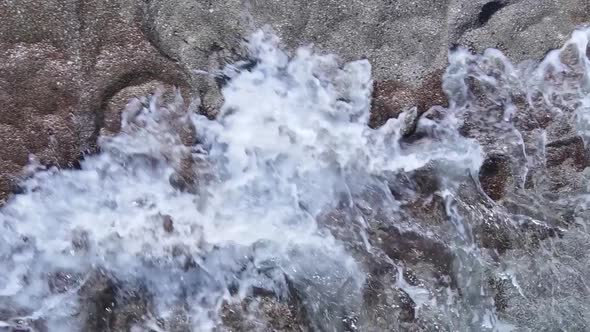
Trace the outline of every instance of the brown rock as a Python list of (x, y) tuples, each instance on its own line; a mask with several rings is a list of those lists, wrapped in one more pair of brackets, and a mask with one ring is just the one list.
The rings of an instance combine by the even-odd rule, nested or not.
[(369, 125), (374, 128), (379, 127), (386, 123), (389, 118), (397, 118), (402, 111), (404, 106), (410, 106), (413, 101), (413, 91), (407, 86), (399, 82), (393, 81), (375, 81), (373, 89), (371, 118), (370, 119)]
[(577, 48), (577, 45), (576, 45), (572, 43), (567, 45), (560, 54), (559, 57), (561, 62), (567, 65), (571, 66), (575, 66), (579, 64), (580, 60), (580, 55)]
[(509, 168), (510, 164), (509, 159), (503, 156), (493, 155), (485, 159), (485, 160), (479, 171), (479, 180), (483, 190), (489, 197), (496, 201), (502, 198), (506, 191), (506, 187), (509, 180), (510, 172)]
[(230, 304), (226, 302), (222, 307), (221, 314), (223, 325), (219, 330), (226, 332), (232, 331), (239, 332), (253, 331), (276, 332), (300, 332), (309, 331), (308, 323), (305, 318), (299, 303), (292, 301), (282, 301), (271, 295), (258, 296), (249, 297), (238, 304)]
[(171, 216), (169, 215), (163, 215), (162, 217), (163, 223), (163, 227), (166, 232), (169, 233), (173, 232), (174, 230), (173, 220)]
[(419, 262), (427, 262), (433, 265), (436, 269), (436, 273), (439, 277), (446, 276), (453, 278), (453, 273), (452, 266), (454, 258), (453, 254), (450, 249), (445, 244), (421, 234), (411, 231), (403, 232), (393, 226), (384, 226), (376, 230), (373, 237), (379, 240), (377, 244), (390, 258), (411, 264), (415, 264)]
[(106, 275), (98, 271), (93, 271), (87, 278), (78, 292), (82, 302), (81, 318), (84, 318), (84, 331), (131, 331), (133, 326), (143, 323), (148, 313), (150, 295), (144, 287), (127, 284), (110, 278)]
[(575, 136), (573, 137), (565, 138), (550, 142), (546, 146), (546, 161), (547, 167), (555, 167), (562, 164), (568, 160), (572, 161), (578, 171), (582, 171), (588, 164), (589, 157), (585, 146), (583, 140), (580, 136)]
[(125, 99), (132, 95), (129, 87), (140, 86), (135, 92), (144, 94), (148, 90), (143, 83), (156, 81), (190, 90), (183, 73), (176, 63), (161, 53), (144, 34), (137, 2), (124, 0), (102, 3), (84, 0), (74, 3), (50, 0), (40, 3), (29, 1), (0, 3), (0, 18), (4, 23), (0, 28), (0, 126), (0, 201), (10, 193), (13, 180), (28, 161), (29, 154), (35, 154), (42, 164), (69, 167), (74, 165), (82, 152), (92, 150), (101, 128), (105, 127), (112, 132), (118, 128), (118, 109), (126, 103)]
[(508, 250), (513, 248), (513, 243), (510, 232), (514, 232), (514, 230), (504, 224), (500, 223), (492, 222), (484, 222), (483, 224), (475, 228), (474, 232), (480, 243), (483, 248), (496, 249), (500, 255)]
[(83, 286), (79, 292), (81, 297), (86, 300), (85, 305), (87, 306), (84, 311), (86, 320), (84, 330), (89, 331), (102, 331), (109, 330), (113, 327), (115, 320), (115, 316), (114, 309), (117, 304), (116, 294), (117, 292), (115, 283), (107, 278), (106, 276), (100, 273), (95, 273)]
[(437, 105), (447, 107), (448, 103), (447, 97), (442, 87), (443, 75), (445, 71), (444, 69), (438, 69), (427, 75), (426, 75), (422, 85), (418, 88), (416, 92), (417, 105), (420, 113), (423, 113), (432, 107)]
[(103, 126), (101, 129), (101, 134), (112, 135), (118, 133), (120, 129), (121, 114), (131, 99), (143, 97), (152, 93), (159, 88), (165, 88), (170, 90), (171, 86), (168, 86), (159, 81), (150, 81), (142, 84), (126, 87), (117, 92), (111, 99), (107, 101), (107, 104), (104, 110), (103, 119)]
[(397, 81), (375, 81), (373, 91), (371, 118), (369, 123), (370, 127), (375, 128), (381, 126), (391, 118), (396, 118), (405, 110), (415, 105), (417, 108), (418, 117), (428, 110), (433, 106), (439, 105), (446, 107), (448, 103), (447, 98), (442, 88), (442, 75), (445, 70), (436, 70), (425, 77), (422, 84), (417, 89)]

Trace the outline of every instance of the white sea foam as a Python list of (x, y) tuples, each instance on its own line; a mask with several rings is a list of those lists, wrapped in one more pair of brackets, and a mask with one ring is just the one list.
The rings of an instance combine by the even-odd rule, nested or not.
[[(414, 171), (434, 161), (446, 165), (440, 176), (447, 179), (445, 195), (452, 213), (453, 174), (477, 173), (483, 160), (483, 149), (473, 140), (462, 137), (457, 131), (470, 98), (465, 78), (474, 75), (501, 89), (494, 102), (507, 102), (509, 88), (529, 91), (547, 81), (536, 75), (524, 82), (520, 73), (499, 51), (491, 50), (479, 57), (463, 51), (452, 53), (444, 84), (452, 102), (443, 121), (420, 119), (421, 128), (432, 127), (432, 138), (404, 146), (399, 142), (407, 113), (377, 129), (367, 127), (372, 91), (371, 65), (365, 60), (341, 64), (334, 55), (319, 55), (309, 48), (299, 49), (291, 59), (278, 46), (278, 38), (260, 31), (251, 36), (248, 46), (257, 65), (248, 71), (227, 70), (230, 81), (222, 91), (225, 102), (216, 121), (187, 111), (181, 98), (164, 105), (158, 95), (131, 103), (123, 115), (121, 134), (100, 138), (101, 154), (86, 157), (79, 170), (48, 169), (35, 171), (22, 185), (26, 193), (14, 196), (0, 212), (0, 306), (17, 308), (13, 318), (43, 320), (52, 331), (83, 330), (81, 290), (98, 270), (122, 285), (141, 285), (153, 298), (152, 318), (169, 317), (178, 303), (188, 303), (193, 330), (208, 331), (218, 324), (220, 306), (236, 292), (238, 299), (247, 296), (254, 286), (268, 289), (281, 296), (287, 292), (285, 278), (308, 285), (319, 304), (325, 298), (352, 310), (361, 305), (365, 271), (343, 244), (318, 225), (316, 218), (385, 173)], [(214, 178), (201, 182), (197, 191), (180, 192), (168, 181), (186, 159), (203, 161)], [(472, 63), (484, 60), (503, 62), (502, 82), (473, 71)], [(451, 214), (451, 224), (459, 234), (457, 248), (472, 248), (473, 241), (468, 222)], [(437, 303), (423, 288), (408, 285), (400, 275), (398, 286), (406, 290), (420, 307)], [(498, 319), (488, 305), (480, 311), (481, 323), (493, 328), (512, 326)], [(184, 146), (177, 126), (195, 126), (200, 144)], [(571, 41), (585, 54), (588, 32), (576, 32)], [(550, 54), (535, 73), (542, 72), (549, 65), (559, 68), (558, 55)], [(509, 125), (516, 109), (507, 105), (501, 120)], [(515, 128), (505, 137), (522, 152), (523, 139), (512, 139)], [(580, 130), (586, 129), (587, 111), (578, 111)], [(163, 229), (163, 221), (167, 214), (173, 222), (173, 231)], [(590, 102), (584, 97), (580, 107), (588, 110)], [(518, 272), (509, 276), (517, 284)], [(56, 279), (66, 286), (55, 286)], [(366, 248), (371, 247), (364, 234)], [(475, 250), (466, 256), (480, 254)], [(474, 263), (466, 258), (462, 263)]]

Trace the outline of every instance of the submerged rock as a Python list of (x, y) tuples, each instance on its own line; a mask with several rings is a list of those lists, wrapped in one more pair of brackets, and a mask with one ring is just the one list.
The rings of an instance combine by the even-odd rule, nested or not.
[(164, 230), (168, 233), (170, 233), (174, 231), (174, 226), (172, 217), (169, 215), (163, 215), (162, 218), (163, 222), (163, 226)]
[[(0, 71), (0, 96), (10, 108), (23, 109), (0, 124), (2, 175), (1, 186), (27, 162), (27, 152), (39, 153), (41, 163), (64, 167), (82, 150), (101, 147), (71, 170), (35, 171), (1, 213), (4, 241), (0, 244), (1, 288), (0, 321), (13, 328), (64, 329), (91, 331), (208, 331), (398, 331), (536, 329), (558, 326), (571, 330), (587, 330), (588, 292), (583, 276), (589, 273), (587, 218), (587, 80), (589, 63), (582, 48), (588, 31), (578, 32), (562, 50), (549, 54), (539, 65), (514, 65), (496, 49), (478, 55), (457, 47), (449, 54), (449, 69), (441, 73), (449, 42), (465, 41), (476, 49), (497, 41), (510, 43), (506, 26), (514, 27), (513, 15), (531, 16), (530, 26), (519, 28), (511, 52), (535, 58), (564, 38), (558, 35), (580, 19), (572, 10), (579, 3), (565, 0), (560, 11), (550, 11), (559, 4), (542, 2), (523, 14), (528, 2), (419, 1), (412, 5), (370, 1), (349, 6), (334, 2), (289, 3), (239, 2), (128, 1), (106, 4), (46, 2), (41, 9), (26, 12), (39, 20), (12, 35), (13, 26), (0, 27), (0, 43), (8, 45), (0, 57), (9, 59)], [(237, 41), (252, 26), (262, 21), (275, 23), (286, 44), (300, 44), (299, 37), (351, 59), (366, 54), (373, 64), (374, 84), (369, 61), (340, 64), (335, 58), (300, 49), (293, 58), (279, 49), (277, 38), (258, 32), (242, 50)], [(119, 113), (126, 98), (147, 92), (159, 84), (180, 86), (201, 99), (201, 117), (180, 93), (138, 97)], [(254, 60), (216, 75), (195, 75), (194, 69), (212, 70), (247, 53)], [(546, 45), (518, 43), (539, 30), (552, 32)], [(52, 27), (45, 13), (54, 13), (73, 25)], [(32, 7), (32, 3), (0, 5), (8, 14)], [(544, 15), (550, 18), (545, 26), (533, 23)], [(23, 20), (21, 15), (8, 15), (7, 22)], [(26, 303), (10, 311), (13, 299)], [(25, 99), (20, 89), (35, 92)]]
[(241, 332), (251, 331), (302, 332), (310, 331), (308, 322), (306, 321), (304, 309), (295, 297), (283, 302), (271, 294), (264, 296), (256, 296), (246, 299), (240, 303), (234, 304), (224, 303), (222, 310), (221, 317), (223, 325), (217, 329), (220, 332), (230, 331)]

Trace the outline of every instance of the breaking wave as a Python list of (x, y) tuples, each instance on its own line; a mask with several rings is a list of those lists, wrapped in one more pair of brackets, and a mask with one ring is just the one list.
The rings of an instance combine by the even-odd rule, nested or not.
[[(419, 331), (497, 331), (586, 330), (590, 322), (590, 291), (584, 277), (590, 275), (585, 146), (590, 126), (590, 61), (586, 55), (590, 30), (577, 30), (563, 48), (549, 53), (541, 63), (527, 62), (516, 65), (495, 49), (476, 56), (463, 48), (451, 52), (443, 86), (449, 99), (449, 107), (434, 107), (424, 113), (410, 108), (378, 129), (368, 128), (372, 91), (371, 64), (365, 60), (342, 64), (336, 56), (319, 54), (303, 47), (290, 56), (280, 49), (277, 37), (261, 31), (252, 35), (247, 44), (254, 67), (242, 70), (239, 63), (222, 70), (229, 81), (222, 91), (225, 102), (215, 121), (197, 113), (198, 100), (189, 102), (163, 91), (132, 101), (122, 115), (121, 133), (99, 138), (100, 153), (86, 157), (77, 169), (44, 168), (32, 159), (20, 194), (14, 195), (0, 211), (0, 329), (64, 331), (101, 330), (164, 331), (221, 331), (233, 322), (229, 312), (245, 310), (243, 304), (271, 298), (270, 306), (288, 302), (294, 324), (321, 331), (374, 331), (403, 329), (413, 324)], [(273, 330), (273, 316), (254, 313), (238, 321), (251, 320), (244, 330)]]

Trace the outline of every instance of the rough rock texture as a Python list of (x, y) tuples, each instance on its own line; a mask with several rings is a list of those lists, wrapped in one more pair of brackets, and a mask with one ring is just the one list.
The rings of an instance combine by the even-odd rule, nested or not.
[(0, 3), (0, 125), (0, 198), (13, 191), (12, 181), (27, 161), (29, 154), (34, 154), (46, 165), (72, 166), (82, 152), (90, 150), (101, 128), (116, 130), (117, 108), (124, 104), (126, 99), (158, 83), (182, 87), (188, 96), (201, 97), (203, 111), (214, 115), (221, 101), (217, 81), (211, 75), (195, 75), (194, 70), (214, 71), (227, 62), (241, 56), (240, 41), (252, 30), (267, 24), (280, 35), (289, 48), (311, 43), (328, 52), (334, 52), (346, 59), (368, 58), (374, 66), (376, 105), (372, 125), (377, 125), (409, 106), (416, 105), (420, 114), (433, 104), (444, 103), (444, 96), (437, 92), (441, 70), (445, 65), (448, 48), (458, 42), (478, 50), (496, 46), (516, 60), (541, 58), (546, 51), (560, 45), (576, 25), (588, 23), (590, 4), (584, 0), (534, 0), (472, 1), (450, 0), (385, 1), (381, 0), (349, 1), (287, 1), (253, 0), (249, 1), (117, 0), (102, 2), (87, 0), (5, 0)]
[[(347, 59), (369, 58), (373, 66), (375, 82), (371, 126), (376, 127), (416, 105), (417, 116), (438, 117), (430, 107), (448, 103), (440, 82), (449, 48), (458, 43), (479, 51), (489, 47), (499, 48), (515, 61), (542, 58), (546, 51), (561, 45), (575, 26), (590, 22), (590, 3), (585, 0), (485, 0), (347, 1), (331, 0), (287, 1), (253, 0), (249, 1), (127, 0), (99, 1), (90, 0), (0, 1), (0, 129), (0, 200), (16, 189), (12, 182), (33, 153), (43, 164), (74, 168), (81, 153), (93, 150), (97, 135), (118, 132), (120, 110), (131, 97), (147, 94), (159, 86), (183, 88), (186, 98), (201, 97), (201, 111), (214, 117), (220, 102), (219, 80), (212, 75), (196, 74), (195, 70), (215, 71), (228, 62), (244, 57), (239, 41), (256, 28), (268, 23), (290, 48), (309, 43)], [(428, 310), (416, 318), (417, 305), (398, 284), (427, 288), (436, 285), (460, 292), (462, 281), (453, 269), (457, 258), (448, 245), (450, 234), (444, 200), (431, 194), (441, 187), (428, 167), (403, 176), (417, 187), (411, 196), (393, 184), (405, 181), (392, 178), (391, 195), (405, 207), (394, 226), (380, 210), (379, 192), (367, 192), (352, 210), (336, 209), (322, 217), (319, 223), (343, 239), (369, 272), (363, 298), (365, 311), (339, 317), (343, 330), (352, 331), (357, 319), (366, 324), (359, 329), (365, 331), (405, 330), (426, 331), (441, 324), (444, 313)], [(531, 169), (521, 182), (521, 160), (499, 150), (496, 133), (488, 131), (484, 119), (467, 118), (462, 134), (478, 139), (488, 155), (477, 179), (461, 179), (467, 184), (456, 202), (458, 212), (481, 222), (473, 227), (474, 241), (496, 259), (502, 254), (526, 260), (526, 251), (543, 245), (542, 240), (562, 238), (562, 229), (572, 224), (574, 210), (550, 194), (578, 192), (585, 181), (584, 168), (588, 166), (588, 153), (567, 119), (553, 118), (549, 110), (544, 118), (536, 106), (535, 118), (515, 119), (529, 155), (536, 156), (535, 128), (547, 129), (546, 166)], [(308, 323), (305, 304), (294, 296), (279, 300), (272, 294), (263, 294), (238, 304), (225, 304), (222, 317), (226, 330), (304, 331)], [(80, 291), (89, 299), (85, 318), (88, 331), (125, 330), (140, 323), (149, 308), (144, 297), (119, 293), (117, 286), (105, 276), (99, 275)], [(524, 322), (533, 319), (517, 294), (516, 288), (492, 274), (481, 287), (494, 292), (496, 311)], [(369, 225), (367, 233), (376, 250), (370, 256), (362, 247), (360, 238), (342, 226), (354, 215), (363, 215)], [(485, 108), (489, 108), (490, 95), (476, 78), (468, 86)], [(535, 303), (541, 308), (552, 300), (532, 283), (521, 286), (532, 294), (539, 293)], [(190, 190), (190, 176), (181, 174), (171, 179), (175, 186)], [(514, 104), (526, 115), (532, 106), (514, 95)], [(186, 317), (180, 316), (170, 329), (182, 331)], [(408, 140), (421, 140), (421, 132), (407, 131)], [(421, 233), (402, 226), (418, 220)], [(522, 219), (517, 229), (507, 218), (516, 215)], [(164, 230), (174, 231), (172, 220), (163, 223)], [(484, 192), (476, 192), (475, 180), (479, 182)], [(574, 238), (571, 243), (584, 244), (583, 238)], [(401, 276), (394, 263), (405, 266)], [(583, 253), (570, 259), (585, 260)]]
[(140, 10), (134, 1), (97, 2), (93, 1), (28, 1), (0, 1), (0, 18), (3, 23), (0, 29), (0, 167), (0, 196), (4, 197), (11, 189), (11, 180), (27, 162), (29, 154), (34, 154), (42, 163), (63, 167), (72, 166), (82, 152), (91, 150), (101, 127), (110, 125), (109, 110), (122, 90), (128, 87), (153, 81), (189, 88), (185, 75), (174, 62), (164, 56), (143, 36)]

